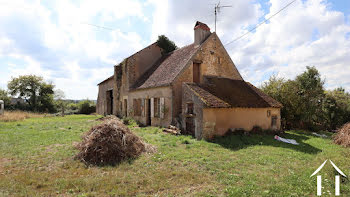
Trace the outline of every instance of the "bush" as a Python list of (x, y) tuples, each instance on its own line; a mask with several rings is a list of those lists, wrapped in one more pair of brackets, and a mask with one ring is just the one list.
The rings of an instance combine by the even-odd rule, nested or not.
[(81, 114), (88, 114), (95, 113), (96, 111), (96, 106), (93, 102), (88, 100), (85, 100), (78, 103), (78, 110), (79, 108), (78, 113)]
[(78, 110), (78, 104), (73, 103), (69, 103), (67, 107), (69, 108), (67, 109), (74, 111), (74, 110)]

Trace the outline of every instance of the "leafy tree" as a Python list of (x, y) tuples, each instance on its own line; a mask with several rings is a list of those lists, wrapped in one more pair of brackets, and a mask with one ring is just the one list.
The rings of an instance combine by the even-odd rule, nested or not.
[(160, 35), (159, 37), (158, 35), (157, 45), (164, 50), (162, 52), (163, 55), (175, 50), (176, 48), (177, 50), (177, 47), (175, 43), (173, 41), (169, 40), (169, 38), (164, 35)]
[(93, 102), (88, 100), (87, 98), (86, 100), (82, 101), (81, 100), (78, 104), (78, 109), (79, 109), (78, 113), (83, 114), (90, 114), (96, 112), (96, 106)]
[(3, 100), (4, 101), (4, 105), (6, 109), (12, 108), (11, 107), (11, 98), (9, 96), (7, 91), (2, 89), (0, 89), (0, 100)]
[(65, 114), (65, 111), (68, 105), (68, 103), (64, 101), (65, 95), (63, 91), (58, 89), (55, 92), (54, 97), (56, 105), (58, 109), (61, 113), (62, 118)]
[(327, 129), (335, 129), (339, 127), (350, 120), (350, 94), (345, 92), (345, 89), (341, 88), (337, 88), (337, 89), (330, 91), (326, 91), (325, 98), (323, 106), (324, 116), (325, 121), (327, 124)]
[(53, 97), (54, 91), (53, 92), (54, 85), (50, 83), (45, 82), (42, 77), (33, 75), (23, 75), (25, 76), (20, 76), (16, 78), (12, 78), (8, 84), (8, 88), (9, 92), (12, 96), (17, 96), (25, 100), (28, 105), (28, 109), (33, 111), (48, 112), (54, 112), (55, 110)]
[(299, 104), (299, 108), (302, 112), (301, 114), (301, 118), (306, 125), (305, 126), (309, 129), (315, 129), (312, 127), (318, 124), (322, 124), (322, 104), (325, 97), (324, 92), (324, 82), (321, 78), (320, 74), (315, 67), (306, 67), (307, 69), (306, 71), (296, 77), (295, 81), (296, 81), (298, 88), (298, 94), (301, 101)]
[(299, 109), (300, 97), (297, 95), (298, 89), (297, 83), (293, 80), (289, 80), (287, 81), (282, 78), (278, 78), (275, 76), (271, 76), (269, 81), (264, 83), (261, 87), (262, 91), (263, 91), (269, 95), (283, 104), (283, 108), (281, 110), (282, 124), (283, 122), (284, 127), (290, 128), (294, 127), (300, 123), (302, 110)]
[(306, 67), (306, 71), (299, 75), (293, 80), (285, 80), (274, 76), (270, 77), (269, 81), (265, 82), (261, 87), (263, 91), (283, 104), (283, 108), (281, 110), (281, 114), (284, 125), (286, 129), (295, 128), (302, 128), (312, 130), (329, 129), (327, 130), (335, 129), (350, 120), (350, 94), (346, 92), (344, 88), (340, 88), (330, 91), (324, 91), (324, 82), (321, 78), (320, 74), (315, 67)]

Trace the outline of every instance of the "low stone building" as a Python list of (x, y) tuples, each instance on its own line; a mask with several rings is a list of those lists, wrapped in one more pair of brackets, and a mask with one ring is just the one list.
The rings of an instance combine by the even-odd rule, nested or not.
[(123, 117), (128, 116), (132, 117), (140, 123), (144, 125), (161, 126), (165, 127), (171, 124), (175, 125), (199, 139), (203, 137), (210, 138), (216, 135), (222, 135), (230, 129), (240, 129), (251, 130), (255, 125), (265, 129), (280, 129), (280, 112), (281, 104), (263, 93), (251, 84), (244, 81), (220, 40), (215, 32), (211, 33), (209, 27), (204, 23), (196, 22), (194, 29), (194, 43), (178, 49), (167, 54), (163, 54), (161, 49), (156, 42), (132, 55), (114, 67), (114, 75), (99, 83), (99, 90), (97, 102), (97, 113), (104, 115), (113, 114)]

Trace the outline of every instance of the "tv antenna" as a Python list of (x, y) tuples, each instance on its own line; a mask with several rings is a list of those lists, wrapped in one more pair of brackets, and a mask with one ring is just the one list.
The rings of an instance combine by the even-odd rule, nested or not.
[(233, 6), (223, 5), (225, 6), (220, 6), (220, 0), (219, 3), (215, 5), (214, 13), (215, 15), (215, 33), (216, 31), (217, 16), (217, 13), (219, 13), (221, 8), (224, 8), (231, 7)]

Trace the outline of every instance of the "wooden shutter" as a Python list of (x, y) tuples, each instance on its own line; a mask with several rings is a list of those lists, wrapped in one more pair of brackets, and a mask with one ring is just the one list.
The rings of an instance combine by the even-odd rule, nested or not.
[(165, 101), (164, 103), (165, 99), (164, 98), (160, 98), (160, 118), (164, 118), (164, 107), (165, 107), (164, 105)]
[(141, 116), (144, 117), (145, 115), (145, 99), (141, 99)]
[(150, 105), (151, 109), (151, 116), (153, 119), (154, 115), (154, 98), (151, 98), (151, 107)]

